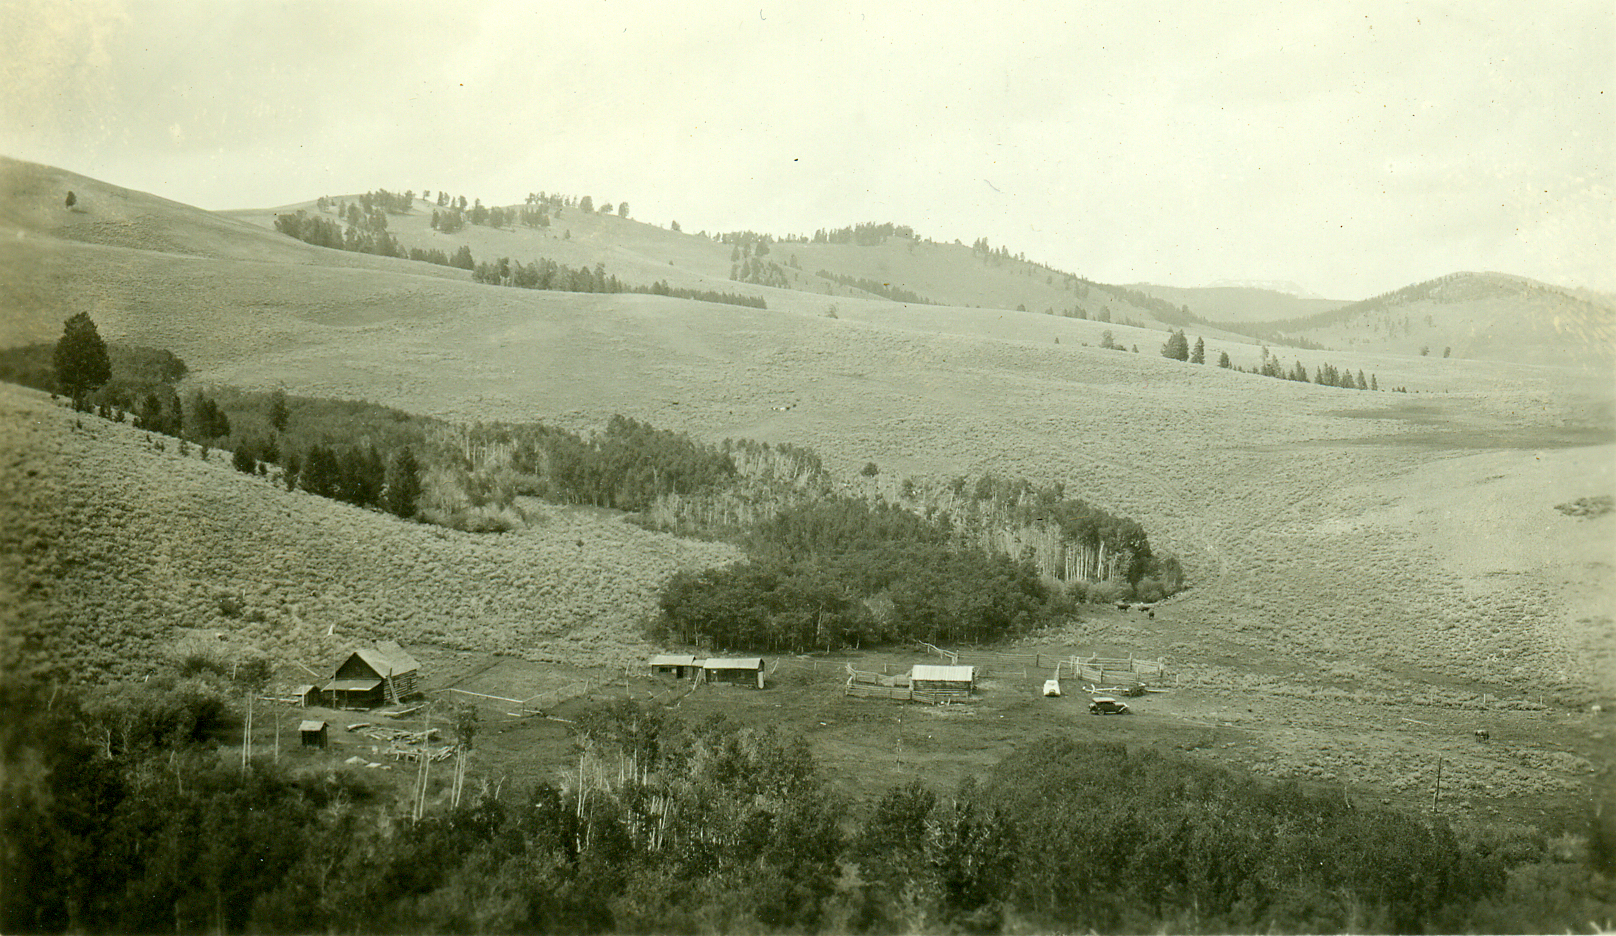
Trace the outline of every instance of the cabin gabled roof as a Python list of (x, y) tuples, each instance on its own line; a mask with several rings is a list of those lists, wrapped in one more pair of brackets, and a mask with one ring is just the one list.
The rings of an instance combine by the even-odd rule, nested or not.
[(661, 654), (651, 657), (649, 665), (654, 667), (673, 666), (696, 666), (698, 661), (693, 655), (667, 654)]
[(361, 648), (356, 650), (338, 667), (338, 671), (356, 656), (378, 677), (398, 676), (418, 670), (420, 664), (394, 641), (383, 641), (373, 648)]

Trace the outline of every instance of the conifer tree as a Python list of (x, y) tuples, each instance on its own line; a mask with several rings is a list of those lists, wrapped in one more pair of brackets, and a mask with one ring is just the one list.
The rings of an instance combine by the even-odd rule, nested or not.
[(195, 441), (202, 443), (209, 442), (229, 435), (231, 429), (228, 417), (212, 398), (198, 392), (193, 396), (191, 412), (193, 430)]
[(104, 385), (111, 377), (111, 366), (106, 347), (88, 313), (81, 312), (65, 320), (63, 334), (55, 346), (54, 359), (57, 383), (63, 393), (72, 398), (76, 406), (81, 404), (85, 396)]
[(1219, 368), (1227, 369), (1231, 368), (1232, 363), (1227, 352), (1225, 351), (1220, 353), (1218, 364)]
[(386, 480), (385, 509), (402, 518), (410, 518), (415, 515), (422, 490), (419, 465), (410, 446), (405, 446), (394, 458)]
[(1196, 342), (1190, 354), (1189, 363), (1201, 364), (1205, 364), (1205, 346), (1203, 338), (1198, 337)]
[(1185, 362), (1189, 357), (1189, 349), (1187, 338), (1182, 330), (1176, 330), (1171, 333), (1161, 352), (1164, 357)]
[(271, 425), (277, 432), (284, 433), (289, 425), (289, 413), (286, 400), (286, 393), (282, 390), (278, 389), (272, 393), (269, 407), (268, 418)]

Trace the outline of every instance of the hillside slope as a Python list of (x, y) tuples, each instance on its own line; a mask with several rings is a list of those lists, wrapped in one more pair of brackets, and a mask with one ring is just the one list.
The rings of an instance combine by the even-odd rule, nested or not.
[(476, 536), (403, 521), (284, 488), (232, 469), (226, 452), (180, 454), (178, 442), (67, 410), (36, 392), (0, 383), (0, 482), (6, 522), (0, 525), (0, 579), (6, 595), (0, 629), (10, 643), (4, 665), (17, 666), (18, 656), (60, 678), (79, 678), (103, 670), (136, 677), (181, 629), (203, 629), (320, 670), (353, 646), (381, 639), (553, 659), (626, 662), (644, 653), (640, 627), (655, 608), (656, 589), (674, 571), (730, 562), (738, 553), (727, 546), (686, 541), (642, 530), (609, 516), (546, 509), (531, 527), (517, 534)]
[[(1162, 329), (1184, 323), (1175, 308), (1124, 288), (1092, 283), (1036, 263), (973, 248), (892, 234), (876, 244), (775, 242), (755, 262), (773, 267), (783, 290), (824, 297), (815, 310), (823, 313), (840, 298), (880, 299), (879, 295), (857, 285), (860, 280), (917, 294), (928, 303), (1002, 310), (1018, 309)], [(562, 208), (546, 228), (517, 225), (499, 229), (470, 224), (450, 235), (430, 227), (435, 204), (417, 198), (410, 211), (388, 214), (388, 231), (407, 248), (454, 250), (466, 244), (477, 259), (491, 261), (504, 257), (524, 263), (542, 257), (570, 267), (599, 265), (633, 286), (665, 280), (672, 285), (766, 296), (771, 308), (794, 301), (773, 290), (730, 280), (738, 262), (746, 261), (747, 250), (708, 237), (672, 231), (608, 213)], [(277, 213), (320, 213), (314, 201), (275, 209), (229, 212), (228, 216), (272, 231)], [(338, 202), (357, 202), (358, 196), (336, 196)], [(329, 206), (323, 216), (336, 219), (336, 207)]]
[[(229, 217), (51, 167), (0, 156), (0, 234), (6, 241), (44, 239), (199, 258), (297, 264), (311, 263), (374, 269), (396, 269), (397, 260), (322, 250)], [(65, 204), (69, 191), (76, 197), (72, 207)]]

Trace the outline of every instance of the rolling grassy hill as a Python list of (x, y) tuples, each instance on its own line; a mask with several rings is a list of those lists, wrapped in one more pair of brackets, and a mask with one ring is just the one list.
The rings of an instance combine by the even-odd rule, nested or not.
[(1608, 370), (1616, 355), (1616, 307), (1582, 298), (1561, 289), (1521, 277), (1492, 273), (1457, 273), (1321, 313), (1267, 324), (1274, 331), (1329, 346), (1408, 355), (1425, 353), (1530, 364), (1564, 364)]
[[(1368, 372), (1409, 395), (1338, 390), (1162, 359), (1160, 320), (1096, 283), (1085, 298), (1057, 274), (1010, 258), (988, 259), (965, 247), (894, 238), (879, 247), (777, 243), (767, 260), (796, 261), (800, 291), (730, 283), (730, 246), (613, 216), (565, 210), (547, 232), (472, 228), (447, 237), (431, 230), (426, 203), (388, 223), (405, 246), (470, 247), (478, 259), (546, 257), (572, 266), (601, 264), (624, 281), (739, 290), (766, 297), (766, 311), (647, 295), (540, 292), (475, 284), (460, 270), (310, 247), (273, 232), (273, 210), (215, 215), (42, 167), (4, 164), (0, 296), (8, 343), (54, 339), (67, 315), (88, 310), (107, 336), (174, 350), (191, 365), (191, 381), (354, 398), (458, 420), (544, 420), (572, 428), (594, 428), (615, 412), (712, 440), (736, 436), (809, 445), (848, 480), (869, 460), (881, 467), (873, 486), (894, 497), (903, 477), (992, 472), (1047, 482), (1144, 523), (1154, 544), (1183, 558), (1193, 588), (1174, 603), (1201, 624), (1193, 637), (1136, 633), (1141, 652), (1238, 659), (1275, 671), (1327, 668), (1339, 680), (1459, 681), (1502, 694), (1546, 690), (1570, 700), (1616, 695), (1609, 673), (1611, 518), (1569, 518), (1555, 504), (1612, 492), (1609, 365), (1558, 366), (1551, 325), (1517, 331), (1519, 360), (1424, 357), (1369, 343), (1281, 357)], [(276, 573), (233, 546), (231, 563), (186, 570), (195, 614), (205, 612), (208, 590), (229, 587), (275, 595), (305, 578), (327, 582), (351, 534), (323, 533), (325, 562)], [(478, 585), (480, 574), (440, 591), (467, 596), (415, 632), (425, 638), (464, 618), (486, 636), (506, 629), (525, 650), (565, 638), (495, 609), (520, 603), (534, 584)], [(38, 411), (39, 401), (12, 401), (25, 432), (7, 448), (31, 452), (5, 483), (49, 513), (28, 472), (71, 458), (93, 467), (91, 438)], [(85, 511), (118, 515), (192, 501), (149, 470), (138, 493), (100, 508), (93, 476), (76, 480)], [(398, 576), (432, 578), (432, 563), (364, 566), (329, 583), (350, 602)], [(108, 570), (165, 552), (145, 520), (123, 524), (139, 535), (95, 539)], [(949, 306), (910, 305), (862, 295), (813, 275), (816, 270), (892, 283)], [(592, 580), (604, 591), (621, 577), (647, 587), (695, 547), (668, 545), (639, 572), (634, 559)], [(332, 622), (391, 621), (385, 600), (366, 598), (300, 616), (315, 631)], [(1255, 366), (1261, 352), (1253, 340), (1192, 326), (1213, 360), (1225, 350), (1238, 366)], [(213, 465), (189, 463), (185, 477), (205, 469), (273, 504), (302, 503)], [(1043, 314), (1095, 300), (1139, 327)], [(496, 541), (466, 540), (492, 569), (529, 561)], [(264, 537), (288, 516), (322, 526), (283, 505), (252, 522)], [(1446, 304), (1452, 310), (1506, 308), (1497, 293)], [(613, 647), (637, 639), (614, 609)], [(1099, 348), (1105, 331), (1138, 355)], [(574, 599), (607, 615), (609, 596)], [(73, 212), (61, 204), (67, 187), (81, 198)], [(159, 633), (161, 606), (144, 620)]]
[(1136, 287), (1141, 291), (1187, 306), (1195, 315), (1243, 334), (1279, 341), (1301, 340), (1327, 348), (1415, 356), (1422, 353), (1527, 364), (1564, 364), (1607, 371), (1616, 357), (1616, 301), (1595, 292), (1562, 289), (1521, 277), (1495, 273), (1456, 273), (1357, 302), (1302, 298), (1266, 290), (1237, 287), (1185, 289), (1147, 285)]
[[(1126, 295), (1122, 288), (1087, 282), (1037, 263), (973, 250), (969, 247), (895, 235), (873, 246), (777, 241), (760, 260), (780, 266), (790, 288), (781, 290), (730, 282), (735, 246), (702, 236), (676, 232), (612, 214), (565, 207), (547, 228), (468, 226), (450, 235), (433, 231), (430, 221), (435, 204), (416, 198), (411, 211), (389, 215), (388, 230), (406, 247), (452, 251), (465, 243), (479, 261), (507, 257), (524, 263), (540, 256), (571, 267), (600, 263), (625, 282), (638, 285), (664, 280), (677, 287), (731, 290), (764, 297), (770, 306), (823, 313), (839, 298), (880, 299), (878, 295), (836, 279), (869, 281), (909, 290), (931, 303), (949, 306), (1012, 309), (1098, 319), (1104, 314), (1113, 323), (1167, 328), (1162, 308), (1138, 304), (1142, 297)], [(319, 213), (314, 201), (266, 210), (229, 212), (229, 216), (273, 231), (276, 214), (300, 211)], [(333, 201), (356, 202), (358, 195), (336, 196)], [(324, 215), (335, 219), (335, 211), (329, 207)]]
[(1270, 289), (1246, 286), (1212, 286), (1192, 288), (1169, 287), (1152, 284), (1134, 284), (1132, 288), (1172, 303), (1188, 307), (1191, 313), (1211, 323), (1258, 322), (1295, 319), (1330, 311), (1347, 304), (1345, 301), (1298, 296)]

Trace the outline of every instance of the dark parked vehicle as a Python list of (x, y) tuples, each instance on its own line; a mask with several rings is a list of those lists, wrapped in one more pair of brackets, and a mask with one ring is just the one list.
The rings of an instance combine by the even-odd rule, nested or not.
[(1089, 708), (1090, 713), (1098, 715), (1109, 714), (1130, 714), (1129, 706), (1110, 696), (1093, 696)]

